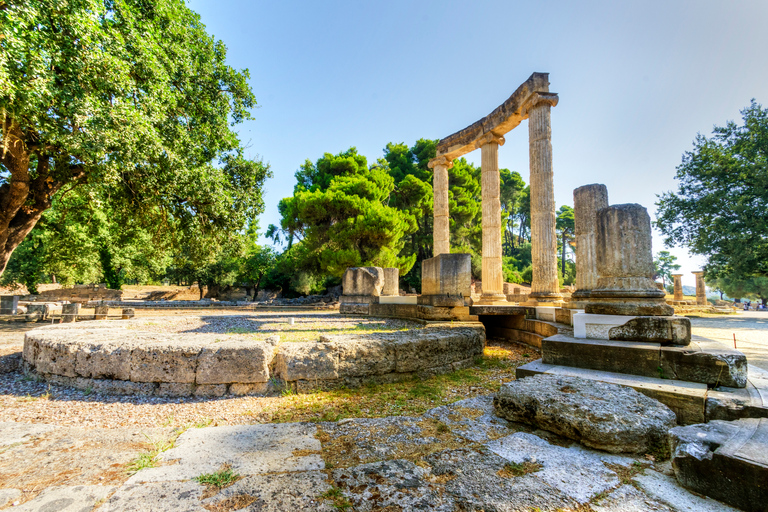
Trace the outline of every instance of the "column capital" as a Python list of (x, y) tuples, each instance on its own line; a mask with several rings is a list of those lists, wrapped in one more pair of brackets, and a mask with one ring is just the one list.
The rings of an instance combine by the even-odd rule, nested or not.
[(500, 146), (505, 143), (505, 138), (501, 135), (497, 135), (492, 132), (488, 132), (479, 137), (475, 142), (475, 148), (479, 149), (483, 146), (490, 143), (496, 143)]
[(673, 277), (681, 277), (685, 274), (669, 274)]
[(558, 104), (559, 100), (557, 93), (539, 92), (535, 92), (530, 95), (522, 106), (521, 111), (526, 115), (532, 110), (538, 107), (548, 105), (552, 108)]
[(690, 273), (697, 275), (705, 274), (704, 273), (703, 269), (698, 271), (693, 271)]
[(453, 167), (453, 161), (449, 159), (445, 156), (437, 156), (428, 162), (428, 167), (433, 169), (437, 166), (443, 166), (449, 169)]

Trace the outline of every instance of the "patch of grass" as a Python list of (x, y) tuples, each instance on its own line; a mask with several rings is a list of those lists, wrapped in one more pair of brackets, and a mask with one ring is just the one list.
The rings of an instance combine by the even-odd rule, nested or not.
[(330, 501), (331, 506), (339, 510), (347, 510), (352, 508), (352, 504), (339, 487), (332, 487), (317, 497), (321, 500)]
[(247, 494), (233, 496), (212, 504), (202, 504), (203, 507), (210, 512), (230, 512), (244, 509), (257, 500), (257, 498)]
[(158, 456), (162, 453), (174, 447), (176, 436), (169, 440), (154, 440), (145, 434), (147, 441), (151, 448), (147, 451), (139, 454), (137, 458), (127, 464), (126, 470), (130, 476), (143, 469), (155, 467), (159, 466)]
[(221, 489), (233, 484), (240, 478), (239, 474), (235, 473), (229, 465), (224, 465), (219, 471), (212, 473), (200, 475), (192, 479), (203, 485), (215, 487)]
[(253, 333), (254, 331), (250, 329), (241, 327), (233, 327), (227, 331), (227, 334), (246, 334)]
[(213, 418), (204, 417), (194, 424), (194, 428), (202, 428), (210, 426), (213, 422)]
[(497, 472), (498, 476), (505, 478), (510, 478), (522, 476), (540, 471), (544, 467), (539, 463), (527, 461), (521, 463), (510, 462), (505, 464), (504, 467)]
[(660, 462), (668, 460), (671, 456), (671, 452), (668, 440), (665, 437), (660, 439), (654, 439), (651, 443), (647, 452), (644, 454), (649, 461), (654, 462)]

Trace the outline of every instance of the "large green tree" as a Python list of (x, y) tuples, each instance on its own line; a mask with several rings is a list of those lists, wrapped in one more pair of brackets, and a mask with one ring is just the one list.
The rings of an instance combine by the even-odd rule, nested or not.
[(255, 100), (247, 82), (248, 70), (238, 71), (225, 64), (226, 46), (208, 35), (197, 14), (188, 9), (183, 0), (6, 0), (0, 7), (0, 231), (0, 272), (4, 271), (12, 253), (27, 236), (60, 192), (77, 188), (103, 187), (99, 193), (115, 212), (120, 209), (160, 230), (168, 226), (193, 233), (206, 233), (205, 241), (216, 244), (253, 220), (263, 209), (261, 187), (270, 170), (260, 162), (246, 158), (240, 140), (230, 126), (249, 118)]
[(709, 278), (725, 275), (747, 276), (758, 275), (768, 276), (768, 111), (754, 101), (742, 112), (743, 124), (739, 125), (732, 121), (721, 127), (715, 127), (711, 138), (697, 135), (692, 150), (685, 153), (681, 164), (677, 168), (678, 191), (659, 195), (656, 225), (666, 237), (665, 243), (670, 246), (687, 246), (693, 253), (708, 256), (706, 271)]
[(655, 273), (655, 278), (661, 278), (663, 287), (666, 289), (668, 284), (673, 282), (672, 272), (681, 268), (681, 265), (676, 263), (677, 257), (673, 255), (668, 251), (663, 250), (657, 254), (653, 261)]

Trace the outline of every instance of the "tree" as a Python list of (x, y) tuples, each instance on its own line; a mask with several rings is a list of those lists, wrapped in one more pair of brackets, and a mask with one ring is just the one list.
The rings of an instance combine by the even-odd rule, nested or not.
[(556, 221), (556, 230), (560, 236), (560, 242), (562, 250), (561, 258), (562, 264), (561, 273), (564, 280), (566, 276), (566, 250), (568, 246), (568, 242), (574, 239), (575, 233), (575, 227), (574, 212), (573, 208), (567, 205), (562, 205), (557, 212)]
[(718, 278), (707, 278), (707, 284), (721, 292), (721, 301), (723, 298), (723, 293), (734, 299), (740, 299), (744, 298), (751, 299), (759, 299), (765, 307), (768, 302), (768, 277), (762, 276), (751, 276), (746, 278), (729, 276), (719, 276)]
[(248, 160), (231, 124), (248, 119), (255, 100), (247, 82), (248, 70), (237, 71), (225, 64), (226, 47), (207, 34), (199, 16), (186, 7), (182, 0), (70, 0), (30, 0), (6, 2), (0, 9), (0, 203), (0, 272), (5, 270), (11, 255), (62, 191), (102, 186), (112, 211), (121, 210), (146, 220), (158, 230), (168, 227), (192, 233), (201, 231), (220, 241), (252, 220), (263, 210), (261, 187), (270, 170), (259, 161)]
[(249, 288), (254, 288), (253, 301), (256, 297), (267, 273), (275, 264), (277, 256), (274, 250), (268, 246), (254, 245), (247, 249), (240, 276), (240, 281), (246, 284), (246, 295)]
[(694, 253), (708, 256), (705, 272), (713, 278), (722, 275), (748, 276), (759, 275), (768, 276), (768, 111), (753, 100), (750, 106), (741, 111), (743, 122), (741, 126), (731, 121), (723, 127), (715, 127), (711, 139), (697, 134), (693, 150), (685, 153), (681, 164), (677, 168), (678, 191), (666, 192), (659, 196), (656, 225), (666, 237), (665, 244), (670, 245), (686, 246)]
[(672, 276), (672, 272), (678, 270), (681, 266), (675, 263), (677, 259), (677, 257), (673, 255), (668, 251), (660, 251), (653, 260), (655, 273), (654, 279), (662, 278), (662, 286), (666, 289), (667, 283), (671, 283), (673, 279)]

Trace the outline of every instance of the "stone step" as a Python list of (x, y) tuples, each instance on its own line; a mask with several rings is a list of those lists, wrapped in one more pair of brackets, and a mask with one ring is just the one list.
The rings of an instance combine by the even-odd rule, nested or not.
[(675, 428), (670, 431), (672, 454), (672, 463), (676, 478), (683, 487), (719, 500), (748, 512), (766, 511), (768, 502), (768, 418), (749, 418), (735, 421), (713, 421), (709, 423)]
[(542, 373), (571, 376), (628, 386), (642, 393), (663, 403), (675, 412), (678, 423), (683, 425), (706, 422), (705, 416), (707, 393), (707, 388), (706, 384), (649, 377), (565, 366), (546, 364), (540, 359), (516, 368), (516, 378), (521, 378)]
[(708, 421), (717, 420), (735, 420), (743, 418), (768, 418), (768, 372), (750, 365), (747, 386), (741, 389), (725, 387), (720, 387), (709, 390), (706, 406), (706, 416)]
[(711, 387), (724, 386), (735, 388), (744, 388), (747, 383), (747, 365), (746, 356), (741, 352), (725, 348), (703, 348), (695, 342), (687, 346), (664, 346), (659, 343), (606, 340), (583, 339), (561, 334), (542, 339), (542, 361), (546, 364), (565, 366), (617, 373), (701, 383)]

